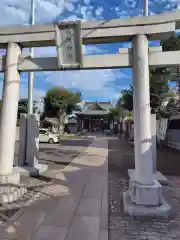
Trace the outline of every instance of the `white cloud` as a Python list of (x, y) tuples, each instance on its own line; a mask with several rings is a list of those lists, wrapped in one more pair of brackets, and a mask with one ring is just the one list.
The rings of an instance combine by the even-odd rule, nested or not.
[(131, 48), (132, 47), (132, 43), (130, 42), (126, 42), (122, 44), (123, 48)]
[(60, 1), (59, 3), (53, 4), (55, 3), (48, 1), (42, 0), (37, 2), (37, 9), (39, 8), (41, 12), (48, 13), (48, 16), (44, 16), (46, 19), (47, 22), (47, 17), (53, 19), (51, 18), (58, 16), (56, 15), (61, 14), (63, 13), (66, 6), (66, 5), (64, 1)]
[[(113, 100), (118, 94), (115, 85), (117, 78), (127, 78), (126, 74), (121, 74), (120, 70), (91, 70), (87, 71), (59, 72), (43, 72), (35, 74), (36, 87), (34, 93), (36, 99), (44, 95), (45, 90), (53, 86), (63, 86), (69, 88), (75, 88), (85, 92), (93, 96), (97, 95), (97, 97), (105, 97)], [(49, 23), (62, 20), (78, 20), (76, 19), (89, 20), (102, 19), (106, 5), (100, 6), (99, 7), (98, 0), (96, 5), (92, 4), (95, 1), (87, 0), (36, 0), (36, 23)], [(8, 26), (9, 25), (29, 25), (31, 0), (1, 0), (0, 17), (0, 25)], [(46, 48), (35, 48), (35, 56), (40, 57), (56, 56), (56, 47), (50, 47)], [(103, 54), (108, 52), (102, 48), (96, 45), (92, 45), (88, 46), (83, 46), (83, 54)], [(27, 97), (27, 74), (22, 75), (20, 97)], [(115, 83), (109, 86), (109, 81)], [(27, 48), (22, 52), (29, 52)], [(0, 83), (0, 93), (2, 87)]]
[[(33, 92), (33, 98), (34, 100), (38, 100), (43, 97), (45, 96), (45, 91), (40, 89), (35, 88)], [(28, 90), (27, 86), (25, 86), (21, 84), (20, 87), (20, 98), (27, 98), (28, 96)]]
[(102, 90), (109, 80), (115, 80), (115, 74), (110, 70), (85, 70), (81, 71), (77, 71), (73, 72), (73, 74), (70, 72), (57, 72), (56, 76), (55, 76), (53, 84), (55, 85), (57, 84), (61, 85), (61, 83), (66, 87), (70, 87), (70, 84), (73, 88), (72, 84), (72, 82), (74, 86), (79, 89), (89, 91), (98, 91)]
[(172, 6), (169, 2), (164, 8), (168, 10), (171, 10)]
[(72, 21), (81, 20), (81, 18), (76, 15), (71, 15), (63, 19), (63, 21)]
[[(116, 12), (120, 11), (120, 9), (117, 5), (114, 9)], [(110, 9), (113, 10), (113, 8)]]
[(120, 82), (123, 78), (125, 80), (129, 80), (129, 76), (123, 73), (119, 70), (113, 70), (108, 69), (104, 70), (86, 70), (78, 71), (56, 72), (49, 72), (44, 75), (47, 77), (43, 78), (44, 85), (49, 86), (49, 87), (62, 86), (66, 88), (74, 89), (78, 89), (83, 92), (87, 92), (92, 94), (95, 95), (97, 94), (97, 98), (101, 96), (106, 96), (106, 98), (113, 99), (118, 95), (119, 96), (120, 89), (118, 88), (117, 90), (116, 82), (118, 76), (118, 78)]
[[(20, 90), (19, 94), (19, 98), (27, 98), (28, 94), (27, 76), (27, 74), (24, 75), (26, 75), (25, 77), (23, 76), (24, 74), (21, 74)], [(44, 96), (45, 92), (43, 89), (41, 89), (35, 88), (33, 93), (34, 95), (34, 99), (36, 100)], [(2, 98), (2, 94), (3, 82), (4, 76), (1, 72), (0, 75), (0, 99)]]
[(42, 47), (40, 48), (36, 48), (35, 51), (35, 56), (40, 57), (53, 57), (57, 56), (56, 49), (56, 47)]
[(95, 45), (84, 45), (83, 48), (83, 53), (86, 55), (93, 55), (98, 54), (107, 53), (107, 50), (105, 50), (102, 48)]
[(97, 9), (95, 11), (95, 15), (97, 16), (101, 16), (104, 10), (105, 9), (101, 6), (97, 7)]
[[(81, 3), (82, 4), (78, 4), (79, 0), (36, 0), (36, 23), (47, 23), (62, 20), (64, 19), (64, 13), (67, 12), (72, 12), (76, 15), (75, 16), (79, 15), (80, 18), (85, 19), (94, 19), (92, 12), (94, 8), (91, 4), (90, 6), (90, 1), (88, 0), (85, 1), (85, 5)], [(0, 25), (8, 26), (9, 25), (25, 25), (29, 24), (30, 16), (31, 0), (21, 0), (23, 1), (15, 0), (1, 0), (0, 17)], [(6, 21), (3, 20), (6, 19)]]
[[(39, 48), (34, 48), (35, 50), (34, 49), (35, 55), (35, 57), (53, 57), (57, 56), (56, 49), (56, 47), (37, 47)], [(93, 54), (91, 55), (103, 53), (107, 53), (107, 50), (103, 50), (105, 49), (99, 47), (95, 45), (84, 45), (83, 44), (82, 49), (83, 54), (88, 55)], [(23, 53), (28, 53), (29, 51), (29, 49), (23, 49)], [(0, 50), (0, 54), (3, 55), (5, 54), (5, 50)]]
[[(88, 91), (87, 93), (89, 97), (89, 98), (87, 97), (86, 99), (87, 101), (92, 99), (92, 98), (98, 101), (98, 99), (105, 99), (107, 101), (117, 101), (120, 95), (120, 92), (116, 92), (110, 89), (106, 88), (105, 88), (101, 91)], [(85, 91), (84, 93), (86, 93)]]
[(125, 5), (130, 8), (135, 8), (137, 5), (137, 1), (135, 0), (124, 0)]
[[(125, 0), (116, 6), (112, 6), (111, 9), (118, 17), (123, 18), (127, 18), (137, 16), (142, 16), (144, 12), (144, 1), (132, 0)], [(177, 9), (180, 5), (180, 0), (160, 0), (162, 1), (156, 0), (150, 0), (148, 1), (149, 7), (149, 15), (157, 14), (158, 13), (165, 12)]]
[(95, 19), (94, 14), (93, 16), (93, 11), (94, 7), (91, 5), (87, 5), (81, 6), (83, 5), (79, 4), (78, 5), (76, 13), (78, 14), (80, 13), (82, 17), (82, 19), (87, 20), (91, 20)]
[(91, 0), (84, 0), (84, 2), (87, 6), (88, 5), (91, 3)]
[(73, 3), (69, 2), (67, 2), (66, 5), (66, 7), (69, 12), (73, 12), (75, 8), (75, 5)]

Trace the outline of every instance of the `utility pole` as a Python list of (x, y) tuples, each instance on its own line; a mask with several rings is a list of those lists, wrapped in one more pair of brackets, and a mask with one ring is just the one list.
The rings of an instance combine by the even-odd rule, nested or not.
[[(28, 75), (28, 115), (31, 114), (33, 114), (33, 98), (34, 82), (34, 72), (29, 72)], [(30, 25), (34, 25), (35, 23), (35, 11), (36, 7), (35, 6), (35, 1), (37, 0), (31, 0), (31, 8), (30, 21)], [(33, 56), (34, 58), (34, 50), (35, 49), (31, 48), (30, 47), (29, 52), (32, 58)]]
[(149, 14), (148, 0), (144, 0), (144, 16), (148, 16)]

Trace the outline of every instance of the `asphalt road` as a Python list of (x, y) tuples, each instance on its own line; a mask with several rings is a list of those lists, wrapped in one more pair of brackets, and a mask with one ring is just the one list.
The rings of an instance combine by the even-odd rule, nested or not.
[[(63, 166), (68, 164), (75, 158), (79, 155), (92, 143), (92, 139), (85, 139), (77, 140), (79, 139), (75, 139), (71, 140), (61, 140), (60, 144), (56, 144), (40, 143), (39, 152), (39, 163), (48, 164), (50, 168), (54, 168), (57, 167), (57, 163), (58, 164)], [(19, 143), (17, 140), (16, 145), (15, 154), (15, 158), (18, 158), (19, 147)]]

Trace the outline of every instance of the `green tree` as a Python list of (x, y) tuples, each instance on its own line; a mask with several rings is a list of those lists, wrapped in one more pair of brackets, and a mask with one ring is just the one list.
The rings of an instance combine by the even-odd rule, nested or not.
[[(161, 41), (161, 46), (162, 44), (163, 51), (173, 51), (180, 50), (180, 35), (175, 35), (168, 39)], [(179, 66), (175, 66), (177, 67), (169, 68), (165, 68), (169, 73), (169, 78), (170, 76), (169, 80), (176, 82), (177, 88), (178, 86), (179, 96), (179, 101), (180, 99), (180, 74), (179, 70), (180, 70)]]
[(166, 39), (161, 41), (161, 44), (163, 51), (172, 51), (179, 50), (180, 48), (180, 35), (176, 35), (174, 36), (173, 36), (168, 39)]
[[(180, 109), (180, 74), (179, 69), (180, 71), (179, 64), (179, 66), (178, 66), (171, 68), (167, 68), (165, 69), (169, 71), (169, 80), (172, 81), (176, 82), (176, 86), (178, 87), (179, 98), (177, 99), (176, 99), (173, 97), (169, 98), (169, 101), (165, 108), (163, 108), (163, 115), (165, 111), (165, 115), (170, 115), (174, 113), (178, 113)], [(161, 41), (161, 46), (162, 44), (163, 51), (175, 51), (180, 50), (180, 35), (175, 35), (168, 39)]]
[(168, 85), (168, 81), (166, 75), (166, 70), (162, 68), (158, 68), (156, 69), (152, 69), (150, 72), (150, 102), (152, 114), (153, 113), (157, 112), (157, 110), (162, 101), (166, 98), (169, 88)]
[(122, 106), (123, 108), (129, 110), (127, 111), (132, 111), (133, 109), (133, 88), (131, 85), (129, 89), (125, 89), (121, 92), (121, 96), (118, 101), (118, 106)]
[[(152, 69), (150, 73), (150, 101), (151, 109), (152, 113), (156, 112), (159, 105), (164, 99), (165, 98), (169, 88), (168, 87), (168, 82), (166, 76), (165, 78), (166, 74), (164, 71), (164, 69)], [(126, 89), (121, 92), (121, 97), (119, 98), (118, 105), (121, 105), (123, 108), (129, 110), (127, 111), (132, 111), (133, 109), (133, 88), (131, 85), (129, 89)]]
[[(20, 99), (18, 103), (18, 120), (20, 118), (20, 114), (25, 113), (29, 112), (28, 111), (28, 99)], [(37, 111), (36, 110), (35, 104), (36, 102), (35, 100), (33, 103), (33, 112)]]
[(27, 105), (28, 107), (28, 99), (20, 99), (18, 103), (18, 120), (20, 118), (20, 114), (25, 113), (27, 113), (28, 109)]
[(128, 119), (132, 119), (133, 115), (132, 112), (128, 112), (128, 116), (127, 114)]
[(59, 120), (59, 132), (60, 136), (63, 132), (64, 127), (64, 123), (66, 114), (71, 113), (73, 109), (75, 109), (77, 103), (80, 102), (81, 98), (81, 93), (79, 92), (75, 92), (75, 93), (65, 88), (61, 87), (56, 87), (47, 91), (47, 92), (44, 99), (44, 113), (45, 117), (57, 117)]
[[(169, 68), (165, 67), (167, 68), (161, 68), (151, 69), (150, 74), (150, 100), (152, 112), (157, 112), (158, 109), (159, 111), (159, 107), (164, 100), (168, 97), (169, 97), (168, 88), (168, 80), (171, 80), (172, 73), (174, 70), (173, 68)], [(122, 91), (122, 94), (119, 100), (119, 104), (129, 111), (132, 111), (133, 107), (133, 89), (131, 85), (130, 89), (126, 89)], [(176, 35), (174, 36), (169, 38), (169, 39), (163, 40), (162, 39), (161, 44), (163, 51), (171, 51), (180, 50), (180, 35)], [(180, 90), (180, 76), (176, 76), (176, 81), (178, 84)], [(170, 105), (172, 106), (175, 102), (172, 100)]]
[(113, 121), (119, 118), (120, 116), (120, 109), (117, 107), (113, 108), (112, 107), (109, 111), (109, 120), (112, 121), (113, 119)]

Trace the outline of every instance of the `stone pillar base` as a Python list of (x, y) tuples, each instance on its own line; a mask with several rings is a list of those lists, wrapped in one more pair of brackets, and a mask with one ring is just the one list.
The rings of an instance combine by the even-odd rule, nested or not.
[[(156, 173), (152, 175), (154, 175), (154, 180), (158, 180), (156, 181), (160, 182), (160, 184), (165, 185), (170, 185), (170, 181), (161, 173), (162, 172), (156, 171)], [(132, 169), (128, 169), (128, 175), (131, 180), (133, 177), (134, 171), (136, 170)]]
[(127, 213), (132, 216), (152, 216), (150, 217), (157, 216), (168, 217), (170, 214), (172, 208), (171, 207), (166, 201), (163, 196), (162, 191), (162, 187), (160, 183), (156, 180), (155, 180), (153, 185), (143, 185), (136, 182), (131, 179), (130, 178), (129, 185), (130, 190), (126, 192), (123, 193), (123, 199), (124, 209), (125, 213)]
[(162, 195), (160, 199), (161, 205), (157, 206), (148, 206), (138, 205), (134, 203), (131, 201), (130, 192), (128, 191), (123, 193), (123, 196), (124, 212), (127, 214), (131, 216), (147, 217), (164, 217), (166, 218), (170, 216), (172, 212), (172, 208), (166, 201)]
[(20, 175), (17, 171), (13, 171), (11, 174), (5, 175), (0, 175), (0, 185), (5, 184), (19, 185), (20, 179)]
[(20, 175), (18, 172), (14, 171), (14, 172), (8, 175), (0, 175), (0, 204), (6, 203), (10, 203), (17, 200), (23, 196), (27, 191), (27, 190), (25, 187), (19, 186), (20, 179)]
[(42, 173), (44, 172), (48, 169), (48, 165), (44, 164), (37, 164), (33, 167), (28, 166), (24, 166), (14, 167), (14, 168), (16, 172), (20, 173), (20, 175), (25, 176), (33, 176), (33, 177), (37, 176)]
[(136, 204), (139, 205), (153, 206), (157, 206), (160, 205), (160, 199), (162, 195), (162, 188), (161, 184), (157, 181), (155, 180), (153, 185), (144, 185), (137, 183), (131, 179), (129, 181), (129, 185), (131, 201)]

